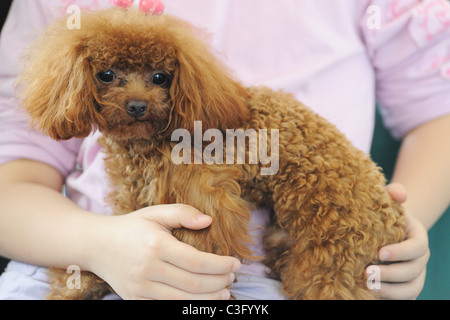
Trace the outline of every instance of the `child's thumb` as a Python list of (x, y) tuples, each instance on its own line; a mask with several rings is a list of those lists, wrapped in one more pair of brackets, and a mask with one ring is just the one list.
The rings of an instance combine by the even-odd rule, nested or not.
[(171, 204), (167, 205), (161, 205), (148, 207), (141, 210), (145, 211), (143, 215), (146, 219), (156, 222), (160, 224), (169, 230), (183, 227), (188, 229), (197, 230), (203, 229), (209, 226), (212, 222), (212, 218), (202, 213), (193, 207), (182, 204)]

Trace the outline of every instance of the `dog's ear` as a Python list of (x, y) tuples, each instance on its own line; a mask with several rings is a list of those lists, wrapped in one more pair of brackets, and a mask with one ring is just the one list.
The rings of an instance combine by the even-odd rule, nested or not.
[(102, 123), (102, 118), (95, 108), (96, 88), (91, 73), (91, 69), (83, 42), (83, 30), (68, 30), (65, 24), (55, 23), (41, 38), (36, 41), (25, 56), (26, 65), (19, 77), (19, 87), (22, 106), (31, 116), (33, 126), (47, 134), (54, 139), (69, 139), (73, 137), (84, 137), (90, 134), (93, 127), (98, 126)]
[(178, 65), (175, 70), (170, 91), (173, 105), (171, 115), (171, 121), (176, 128), (184, 128), (192, 132), (195, 121), (202, 121), (203, 129), (216, 128), (221, 130), (238, 128), (247, 117), (248, 112), (245, 103), (247, 94), (244, 88), (230, 76), (226, 69), (213, 55), (207, 46), (193, 35), (188, 35), (179, 41), (177, 52), (177, 61)]

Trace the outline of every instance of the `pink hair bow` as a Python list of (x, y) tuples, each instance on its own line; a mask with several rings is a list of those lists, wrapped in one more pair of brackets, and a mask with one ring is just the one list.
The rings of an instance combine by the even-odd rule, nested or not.
[(139, 0), (141, 1), (135, 0), (111, 0), (112, 4), (116, 6), (124, 8), (128, 8), (134, 6), (138, 7), (140, 10), (146, 13), (149, 13), (153, 15), (159, 15), (163, 13), (165, 7), (163, 3), (159, 0)]

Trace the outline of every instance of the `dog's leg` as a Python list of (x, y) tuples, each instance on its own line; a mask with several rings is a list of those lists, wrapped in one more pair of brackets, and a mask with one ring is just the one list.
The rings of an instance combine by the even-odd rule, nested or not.
[(172, 166), (170, 170), (166, 170), (157, 181), (157, 203), (181, 203), (193, 206), (201, 212), (212, 217), (212, 225), (203, 230), (197, 231), (182, 229), (174, 230), (173, 234), (180, 240), (193, 246), (202, 251), (211, 252), (216, 254), (234, 256), (243, 260), (251, 258), (251, 253), (248, 247), (250, 240), (247, 228), (250, 218), (250, 204), (241, 198), (241, 188), (237, 181), (241, 174), (240, 168), (227, 166), (213, 165), (195, 165), (184, 165)]

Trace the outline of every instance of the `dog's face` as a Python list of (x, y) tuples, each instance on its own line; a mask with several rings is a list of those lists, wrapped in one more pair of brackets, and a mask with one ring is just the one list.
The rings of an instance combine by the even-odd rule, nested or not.
[(225, 68), (213, 57), (206, 45), (193, 34), (187, 23), (170, 16), (148, 16), (137, 10), (124, 11), (118, 8), (82, 14), (80, 30), (68, 30), (64, 20), (50, 27), (47, 32), (30, 51), (30, 63), (21, 76), (23, 87), (23, 106), (30, 114), (36, 126), (55, 139), (69, 139), (73, 137), (86, 137), (94, 127), (118, 140), (149, 139), (168, 136), (174, 129), (183, 128), (193, 132), (194, 121), (203, 121), (203, 128), (231, 129), (238, 128), (247, 117), (245, 102), (246, 91), (228, 75)]
[(154, 70), (147, 66), (138, 70), (126, 69), (121, 69), (114, 66), (105, 70), (97, 72), (94, 76), (95, 80), (95, 84), (98, 92), (98, 101), (95, 106), (105, 121), (105, 125), (102, 129), (104, 133), (115, 136), (120, 139), (139, 139), (151, 137), (163, 131), (168, 124), (171, 106), (170, 89), (172, 75), (163, 70)]

